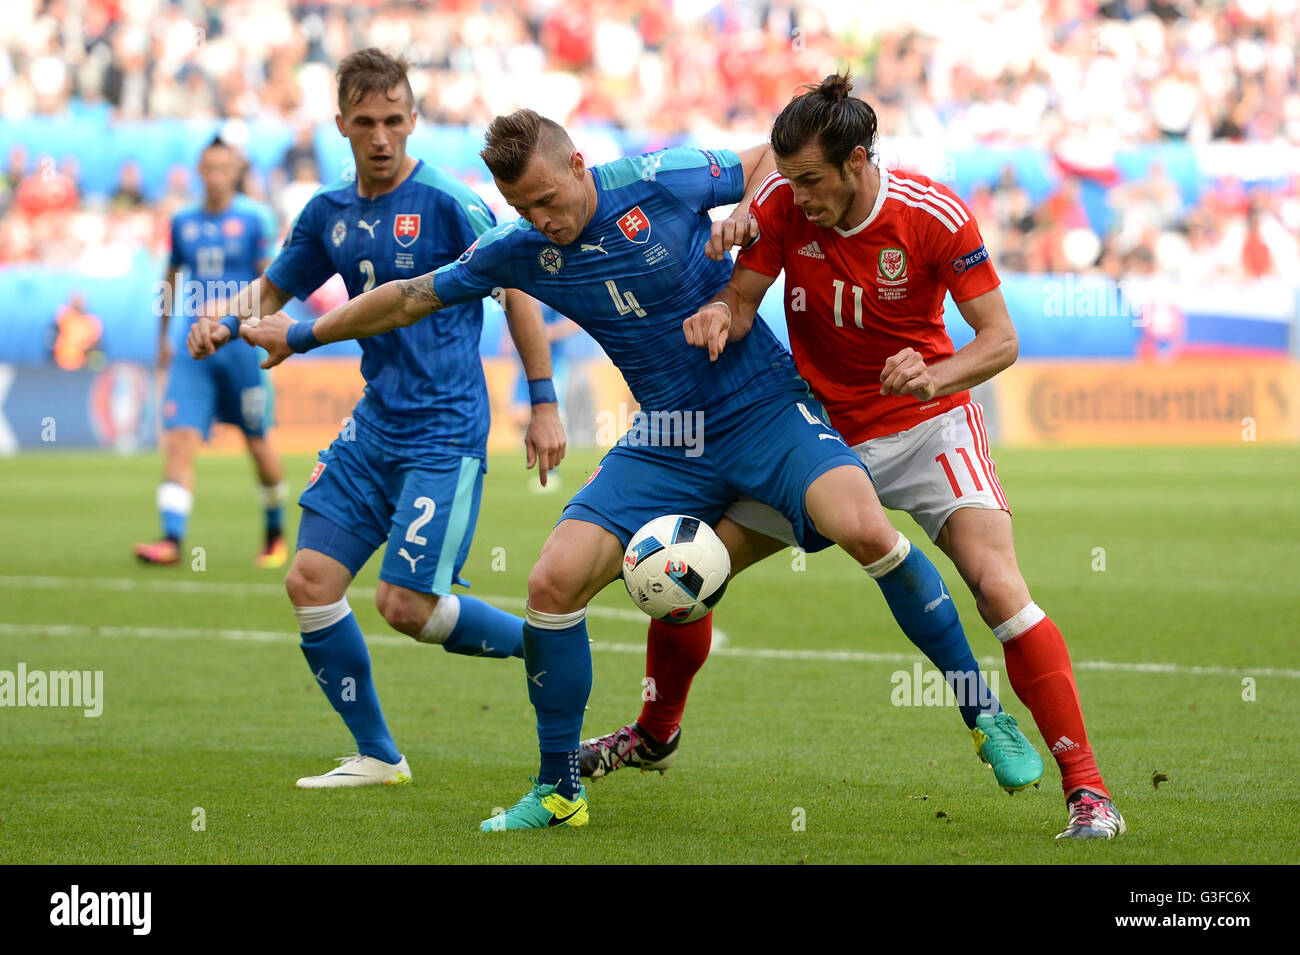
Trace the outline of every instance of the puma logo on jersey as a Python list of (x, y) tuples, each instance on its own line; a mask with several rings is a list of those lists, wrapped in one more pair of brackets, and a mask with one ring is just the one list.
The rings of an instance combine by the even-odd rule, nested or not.
[(797, 254), (810, 257), (816, 259), (824, 259), (827, 258), (820, 248), (818, 243), (816, 240), (806, 245), (799, 249)]
[(607, 251), (603, 247), (604, 236), (603, 236), (594, 244), (582, 243), (579, 251), (597, 251), (603, 254), (608, 254)]
[(403, 548), (399, 549), (399, 555), (407, 560), (411, 566), (412, 573), (416, 573), (416, 565), (420, 559), (424, 559), (425, 555), (420, 555), (417, 557), (412, 557), (403, 546)]
[(925, 604), (923, 609), (926, 614), (936, 609), (946, 600), (952, 600), (941, 581), (941, 593), (939, 597)]
[(368, 223), (363, 219), (358, 220), (358, 227), (365, 229), (369, 233), (371, 238), (374, 239), (375, 235), (374, 230), (382, 220), (377, 218), (374, 223)]

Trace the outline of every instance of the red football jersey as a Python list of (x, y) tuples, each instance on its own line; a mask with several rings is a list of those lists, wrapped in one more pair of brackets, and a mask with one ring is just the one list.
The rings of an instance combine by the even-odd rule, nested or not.
[(812, 224), (794, 202), (790, 182), (775, 172), (761, 185), (750, 208), (761, 230), (759, 237), (737, 260), (741, 266), (774, 277), (785, 271), (786, 316), (793, 355), (801, 373), (830, 414), (832, 423), (850, 444), (902, 431), (970, 400), (967, 390), (922, 403), (910, 396), (881, 396), (879, 376), (887, 359), (908, 346), (917, 350), (928, 364), (951, 356), (956, 351), (942, 321), (944, 297), (949, 290), (958, 303), (982, 295), (1000, 284), (976, 224), (967, 207), (947, 187), (922, 175), (880, 168), (880, 190), (870, 215), (854, 229), (824, 228)]

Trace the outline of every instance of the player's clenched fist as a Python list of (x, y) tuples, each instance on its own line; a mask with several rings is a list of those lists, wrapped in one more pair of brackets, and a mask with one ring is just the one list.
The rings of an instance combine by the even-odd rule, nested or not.
[(708, 349), (711, 362), (715, 361), (725, 348), (731, 325), (731, 310), (724, 302), (711, 302), (683, 321), (683, 331), (688, 344)]
[(287, 343), (287, 331), (296, 322), (283, 312), (276, 312), (269, 316), (250, 319), (240, 327), (241, 337), (251, 344), (262, 347), (268, 354), (267, 360), (261, 363), (261, 367), (268, 369), (277, 365), (294, 353)]
[(230, 335), (229, 329), (212, 317), (201, 316), (191, 325), (187, 340), (187, 347), (192, 357), (199, 359), (212, 355), (216, 350), (229, 341)]
[(759, 230), (757, 222), (753, 216), (747, 215), (742, 219), (729, 218), (712, 222), (711, 233), (705, 251), (708, 257), (715, 260), (722, 260), (730, 249), (738, 245), (746, 247), (758, 238)]
[(882, 395), (910, 395), (923, 402), (934, 397), (938, 387), (929, 369), (918, 352), (909, 347), (890, 357), (886, 362), (880, 375)]

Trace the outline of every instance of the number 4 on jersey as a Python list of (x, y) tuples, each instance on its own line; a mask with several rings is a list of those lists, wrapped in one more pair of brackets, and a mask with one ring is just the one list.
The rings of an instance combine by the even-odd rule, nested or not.
[(614, 280), (607, 280), (605, 284), (610, 293), (619, 315), (634, 313), (638, 317), (645, 317), (647, 313), (642, 309), (631, 291), (620, 292)]

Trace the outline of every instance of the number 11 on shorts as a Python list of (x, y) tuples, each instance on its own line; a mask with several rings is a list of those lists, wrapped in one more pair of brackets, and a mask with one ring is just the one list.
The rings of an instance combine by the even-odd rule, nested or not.
[[(964, 495), (953, 469), (948, 460), (948, 452), (937, 455), (935, 459), (943, 469), (956, 498), (960, 498)], [(983, 491), (983, 486), (970, 458), (967, 448), (959, 447), (954, 450), (963, 460), (977, 491)]]

